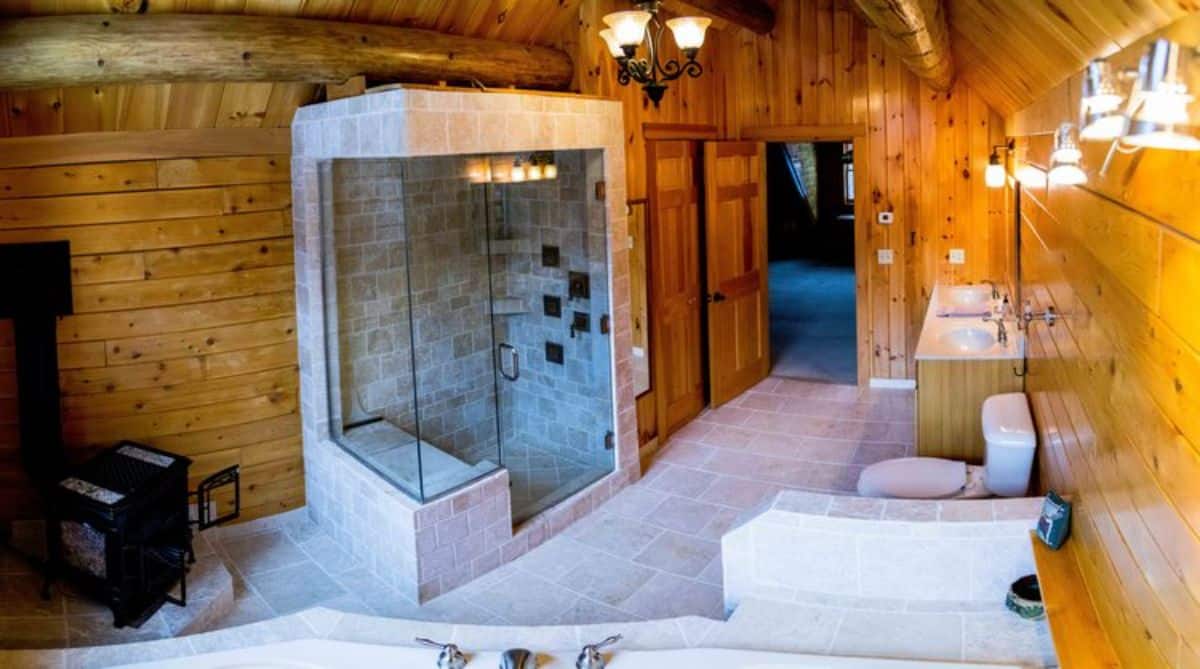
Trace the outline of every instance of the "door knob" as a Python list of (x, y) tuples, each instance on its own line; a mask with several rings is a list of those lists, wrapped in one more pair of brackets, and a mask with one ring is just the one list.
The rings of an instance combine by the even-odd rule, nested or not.
[(718, 291), (708, 295), (706, 301), (713, 303), (721, 302), (726, 300), (726, 296)]

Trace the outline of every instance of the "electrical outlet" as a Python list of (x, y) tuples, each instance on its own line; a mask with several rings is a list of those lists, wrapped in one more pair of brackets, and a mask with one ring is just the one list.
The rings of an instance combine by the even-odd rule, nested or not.
[(893, 262), (893, 249), (879, 249), (877, 253), (878, 255), (878, 263), (882, 265), (891, 265)]
[(958, 265), (965, 264), (965, 249), (950, 249), (949, 254), (949, 263)]
[(883, 212), (879, 212), (877, 219), (879, 224), (884, 225), (891, 225), (894, 221), (894, 213), (890, 211), (885, 211)]

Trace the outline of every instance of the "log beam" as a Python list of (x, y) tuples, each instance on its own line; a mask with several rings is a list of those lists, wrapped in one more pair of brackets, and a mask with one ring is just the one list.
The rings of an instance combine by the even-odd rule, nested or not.
[(750, 30), (758, 34), (767, 34), (774, 28), (776, 16), (774, 9), (763, 0), (683, 0), (684, 4), (688, 5), (702, 12)]
[(954, 68), (944, 4), (939, 0), (855, 0), (860, 13), (872, 24), (880, 30), (883, 41), (899, 55), (908, 68), (935, 90), (946, 91), (953, 85)]
[(174, 14), (56, 16), (0, 21), (0, 88), (41, 88), (74, 85), (153, 83), (199, 81), (343, 82), (361, 74), (374, 81), (433, 82), (479, 82), (486, 85), (546, 89), (566, 89), (573, 77), (571, 56), (557, 49), (458, 36), (418, 29), (294, 18)]

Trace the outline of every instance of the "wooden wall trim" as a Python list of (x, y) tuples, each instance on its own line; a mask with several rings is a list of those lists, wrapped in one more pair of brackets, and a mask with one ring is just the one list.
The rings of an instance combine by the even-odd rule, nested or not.
[(740, 133), (741, 139), (747, 139), (774, 142), (837, 141), (847, 141), (867, 134), (866, 124), (803, 125), (788, 125), (753, 126), (743, 127)]
[(139, 132), (99, 132), (18, 137), (0, 139), (0, 168), (24, 167), (162, 159), (184, 156), (192, 158), (226, 157), (250, 154), (263, 155), (288, 155), (291, 149), (291, 131), (287, 128), (210, 128), (204, 129), (166, 130)]
[(701, 124), (671, 123), (648, 123), (643, 123), (643, 137), (647, 141), (694, 140), (715, 140), (719, 138), (719, 131), (715, 125)]

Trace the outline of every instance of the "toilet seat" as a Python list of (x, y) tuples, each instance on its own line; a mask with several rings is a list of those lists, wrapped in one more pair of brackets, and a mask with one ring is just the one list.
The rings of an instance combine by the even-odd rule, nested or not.
[(960, 497), (983, 497), (989, 494), (983, 483), (983, 468), (968, 465), (964, 462), (932, 457), (907, 457), (883, 461), (865, 467), (858, 480), (858, 492), (860, 496), (918, 499), (930, 499)]

